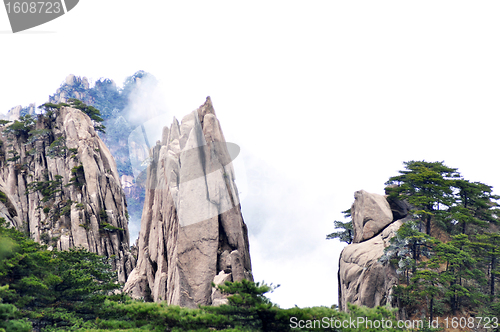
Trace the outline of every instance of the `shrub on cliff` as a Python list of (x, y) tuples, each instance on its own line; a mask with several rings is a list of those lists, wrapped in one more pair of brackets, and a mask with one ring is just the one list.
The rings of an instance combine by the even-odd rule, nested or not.
[(6, 133), (11, 133), (17, 136), (27, 136), (30, 131), (34, 128), (35, 120), (30, 114), (23, 116), (19, 117), (19, 120), (16, 120), (3, 131)]

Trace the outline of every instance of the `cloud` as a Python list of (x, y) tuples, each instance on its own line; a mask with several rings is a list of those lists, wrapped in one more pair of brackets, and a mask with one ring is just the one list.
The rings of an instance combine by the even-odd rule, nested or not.
[[(142, 124), (147, 124), (148, 136), (153, 139), (161, 136), (161, 132), (162, 128), (167, 122), (155, 120), (158, 116), (162, 119), (168, 116), (169, 112), (165, 101), (165, 97), (161, 86), (156, 77), (150, 74), (146, 74), (141, 77), (132, 78), (135, 82), (128, 96), (128, 103), (122, 114), (132, 126), (138, 126)], [(127, 82), (123, 88), (127, 90)]]
[[(250, 152), (242, 148), (240, 163), (235, 165), (237, 181), (239, 188), (243, 217), (249, 229), (249, 238), (254, 277), (256, 281), (261, 281), (282, 285), (275, 292), (269, 295), (272, 301), (283, 307), (324, 305), (329, 306), (337, 302), (336, 272), (338, 267), (338, 257), (343, 246), (338, 242), (326, 240), (326, 234), (332, 231), (335, 212), (331, 208), (334, 195), (314, 194), (307, 190), (305, 183), (308, 179), (305, 174), (297, 174), (294, 179), (287, 176)], [(243, 174), (245, 184), (241, 187), (238, 179)]]

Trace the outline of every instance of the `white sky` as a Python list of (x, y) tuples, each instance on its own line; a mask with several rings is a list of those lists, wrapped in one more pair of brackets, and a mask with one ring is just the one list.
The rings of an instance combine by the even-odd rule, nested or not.
[(337, 304), (337, 279), (338, 259), (342, 245), (324, 238), (333, 228), (333, 220), (342, 218), (340, 212), (350, 206), (355, 190), (383, 193), (384, 182), (402, 168), (402, 161), (414, 160), (443, 161), (449, 166), (459, 168), (465, 178), (500, 188), (498, 147), (500, 64), (500, 3), (496, 1), (309, 1), (150, 1), (84, 0), (65, 16), (25, 32), (11, 34), (6, 11), (0, 10), (1, 79), (0, 84), (0, 111), (4, 112), (17, 104), (44, 103), (70, 73), (95, 81), (101, 77), (114, 79), (118, 84), (138, 70), (148, 71), (160, 80), (168, 112), (179, 118), (198, 107), (210, 95), (227, 140), (241, 145), (242, 153), (236, 161), (236, 174), (242, 197), (243, 214), (249, 229), (254, 279), (281, 285), (270, 298), (283, 307)]

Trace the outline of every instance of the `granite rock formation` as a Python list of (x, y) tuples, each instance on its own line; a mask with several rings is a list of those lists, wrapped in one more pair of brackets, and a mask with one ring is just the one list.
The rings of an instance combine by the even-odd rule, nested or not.
[(164, 127), (162, 139), (151, 150), (150, 164), (147, 170), (146, 195), (139, 238), (139, 254), (137, 264), (123, 289), (134, 297), (154, 301), (165, 301), (169, 304), (191, 307), (202, 305), (216, 305), (226, 302), (222, 295), (210, 285), (227, 281), (252, 280), (251, 267), (247, 229), (242, 217), (232, 164), (231, 145), (226, 143), (210, 99), (209, 97), (203, 105), (183, 118), (180, 125), (175, 118), (170, 128)]
[(370, 194), (363, 190), (355, 192), (355, 201), (352, 206), (351, 211), (353, 222), (353, 230), (354, 234), (353, 243), (358, 243), (366, 240), (372, 238), (393, 221), (393, 217), (390, 205), (384, 196), (376, 194)]
[(131, 239), (137, 237), (145, 196), (146, 165), (141, 164), (148, 156), (150, 150), (143, 124), (159, 115), (164, 109), (163, 105), (158, 102), (158, 97), (154, 98), (157, 82), (153, 75), (139, 71), (126, 79), (120, 89), (113, 80), (102, 78), (92, 83), (85, 77), (80, 77), (73, 75), (68, 75), (56, 92), (49, 97), (49, 102), (56, 104), (67, 101), (71, 98), (75, 98), (100, 110), (101, 116), (104, 120), (103, 124), (106, 126), (106, 133), (98, 133), (100, 137), (109, 149), (115, 160), (127, 201), (130, 218)]
[(354, 236), (353, 243), (345, 247), (340, 255), (338, 279), (339, 283), (339, 308), (343, 311), (347, 310), (347, 303), (372, 307), (388, 304), (392, 306), (392, 288), (397, 282), (397, 275), (395, 269), (388, 264), (379, 263), (379, 258), (384, 254), (384, 250), (389, 244), (390, 240), (401, 225), (408, 213), (408, 205), (402, 201), (393, 200), (389, 203), (386, 196), (369, 193), (363, 190), (355, 193), (355, 201), (351, 208)]
[(98, 136), (90, 118), (79, 110), (69, 107), (62, 107), (46, 115), (38, 115), (37, 121), (32, 123), (18, 121), (11, 125), (5, 125), (1, 128), (0, 167), (0, 216), (6, 219), (8, 223), (28, 233), (34, 240), (62, 250), (74, 247), (82, 247), (99, 254), (112, 258), (112, 264), (118, 273), (119, 281), (125, 282), (136, 262), (130, 253), (126, 203), (115, 162), (107, 147)]

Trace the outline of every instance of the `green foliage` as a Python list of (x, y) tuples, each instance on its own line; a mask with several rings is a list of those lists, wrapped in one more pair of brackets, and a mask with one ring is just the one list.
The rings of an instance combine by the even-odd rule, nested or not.
[(102, 209), (102, 211), (101, 209), (99, 213), (100, 219), (103, 223), (104, 222), (108, 220), (108, 216), (106, 210)]
[[(500, 257), (500, 234), (497, 226), (499, 222), (498, 196), (492, 194), (492, 187), (479, 182), (473, 182), (463, 179), (457, 169), (447, 167), (441, 162), (410, 161), (404, 163), (407, 169), (399, 172), (399, 176), (391, 177), (386, 184), (391, 185), (387, 190), (392, 198), (403, 200), (411, 204), (410, 220), (406, 221), (394, 235), (379, 262), (386, 264), (391, 263), (397, 265), (397, 271), (401, 277), (393, 293), (400, 307), (410, 314), (415, 313), (419, 306), (426, 306), (431, 317), (436, 314), (450, 313), (454, 315), (461, 310), (482, 314), (493, 312), (499, 307), (499, 298), (496, 291), (500, 271), (498, 261)], [(441, 231), (437, 233), (437, 227), (441, 227)], [(421, 228), (425, 224), (425, 232)]]
[(64, 215), (69, 216), (71, 211), (71, 205), (74, 203), (70, 200), (66, 200), (68, 201), (63, 201), (60, 207), (60, 215)]
[[(86, 321), (96, 321), (97, 311), (107, 298), (117, 298), (107, 294), (121, 287), (116, 281), (116, 274), (108, 263), (106, 258), (87, 251), (83, 249), (71, 249), (67, 251), (49, 251), (43, 246), (26, 237), (20, 232), (12, 228), (7, 227), (4, 220), (0, 218), (0, 248), (5, 248), (4, 242), (8, 241), (9, 245), (7, 249), (0, 251), (0, 298), (4, 299), (0, 306), (0, 327), (5, 328), (2, 321), (6, 311), (10, 318), (20, 318), (15, 320), (19, 328), (26, 326), (32, 327), (21, 318), (28, 318), (38, 326), (57, 326), (62, 330), (66, 330), (70, 327), (83, 327)], [(31, 329), (20, 329), (20, 331), (31, 331)]]
[(26, 194), (30, 194), (32, 193), (39, 192), (42, 196), (42, 202), (46, 202), (50, 200), (54, 200), (61, 193), (62, 189), (62, 177), (58, 177), (56, 176), (54, 180), (36, 181), (31, 182), (27, 186)]
[[(0, 303), (0, 331), (23, 332), (28, 332), (32, 331), (32, 327), (31, 323), (26, 320), (28, 319), (19, 319), (20, 315), (18, 309), (14, 305), (8, 304)], [(8, 285), (0, 288), (8, 288)]]
[[(63, 177), (59, 175), (54, 176), (54, 180), (48, 180), (46, 175), (46, 180), (40, 181), (33, 181), (27, 185), (26, 195), (34, 193), (40, 193), (42, 196), (41, 203), (48, 203), (43, 208), (43, 212), (55, 221), (62, 216), (69, 216), (71, 211), (71, 207), (74, 202), (70, 200), (66, 200), (62, 199), (62, 191), (63, 187), (62, 183)], [(42, 209), (42, 206), (38, 207)]]
[(112, 232), (117, 231), (124, 231), (124, 229), (111, 225), (113, 224), (108, 223), (108, 216), (106, 210), (102, 209), (99, 213), (99, 229), (103, 231), (108, 231)]
[(69, 98), (67, 103), (60, 103), (56, 104), (52, 103), (46, 103), (38, 107), (45, 110), (45, 116), (51, 119), (54, 115), (57, 116), (61, 107), (66, 106), (72, 107), (80, 110), (84, 113), (90, 117), (94, 124), (94, 128), (98, 131), (105, 133), (105, 126), (101, 123), (105, 120), (101, 116), (100, 111), (96, 108), (92, 106), (88, 106), (80, 100), (75, 98)]
[[(356, 320), (360, 317), (366, 320), (390, 320), (396, 326), (394, 315), (393, 311), (384, 307), (368, 308), (349, 305), (349, 313), (340, 312), (336, 309), (324, 307), (282, 309), (270, 302), (264, 294), (274, 287), (242, 280), (242, 282), (226, 283), (222, 288), (231, 293), (230, 299), (240, 299), (218, 307), (202, 306), (197, 309), (183, 308), (176, 306), (169, 306), (164, 303), (147, 303), (129, 300), (119, 301), (106, 301), (102, 307), (99, 318), (96, 322), (96, 328), (89, 331), (141, 331), (145, 330), (154, 331), (265, 331), (291, 331), (295, 330), (310, 331), (340, 331), (333, 326), (335, 320), (342, 321)], [(370, 331), (381, 331), (374, 327), (366, 329), (364, 325), (343, 329), (341, 331), (359, 331), (360, 329)], [(402, 331), (396, 328), (387, 328), (382, 331)], [(298, 328), (299, 323), (304, 329)]]
[(34, 129), (28, 132), (29, 137), (27, 143), (30, 144), (36, 141), (45, 139), (45, 138), (50, 136), (51, 132), (51, 130), (49, 129)]
[[(328, 234), (326, 238), (329, 239), (338, 239), (342, 242), (346, 242), (347, 244), (351, 244), (354, 236), (352, 220), (347, 221), (349, 222), (334, 221), (335, 228), (340, 230), (339, 231)], [(344, 214), (344, 218), (351, 218), (351, 210), (349, 209), (341, 212)]]
[(84, 113), (90, 117), (90, 118), (94, 123), (94, 128), (98, 131), (105, 133), (105, 129), (106, 127), (101, 123), (105, 120), (100, 116), (100, 111), (94, 107), (93, 106), (89, 106), (85, 104), (81, 101), (77, 99), (73, 98), (71, 98), (67, 101), (69, 101), (71, 107), (81, 110)]
[(14, 134), (14, 135), (19, 137), (22, 136), (28, 136), (28, 133), (33, 129), (35, 124), (35, 120), (30, 114), (23, 116), (19, 117), (19, 120), (16, 120), (4, 130), (4, 133), (10, 134)]
[(265, 294), (273, 291), (281, 285), (274, 286), (263, 283), (257, 283), (244, 279), (239, 282), (227, 282), (223, 285), (219, 285), (218, 288), (224, 294), (231, 294), (228, 298), (230, 304), (237, 307), (249, 308), (261, 305), (269, 305), (271, 303)]
[(41, 105), (37, 108), (43, 109), (45, 117), (49, 119), (53, 119), (59, 115), (59, 111), (61, 107), (66, 106), (70, 106), (69, 104), (65, 103), (61, 103), (55, 104), (50, 102)]
[(20, 156), (16, 150), (9, 150), (8, 153), (12, 154), (12, 157), (7, 159), (8, 163), (10, 161), (15, 162), (20, 159), (21, 156)]
[(7, 195), (4, 192), (0, 191), (0, 202), (5, 203), (3, 204), (7, 203), (8, 199)]
[(497, 201), (500, 197), (492, 194), (492, 187), (479, 182), (472, 182), (460, 179), (452, 182), (456, 192), (456, 203), (449, 210), (449, 217), (447, 217), (462, 226), (461, 228), (449, 229), (449, 232), (455, 233), (459, 230), (461, 233), (466, 234), (468, 225), (483, 228), (488, 227), (489, 223), (495, 223), (499, 214)]
[(409, 221), (402, 225), (395, 235), (390, 241), (390, 245), (385, 249), (384, 254), (379, 260), (381, 263), (385, 263), (391, 260), (391, 258), (397, 257), (397, 273), (404, 276), (407, 284), (409, 284), (410, 270), (413, 274), (416, 270), (418, 262), (422, 257), (430, 257), (431, 255), (429, 248), (434, 243), (435, 239), (420, 231), (416, 221)]
[(411, 212), (423, 222), (425, 223), (426, 229), (426, 233), (430, 235), (432, 216), (439, 216), (439, 212), (443, 207), (451, 207), (455, 202), (453, 191), (453, 181), (450, 180), (458, 179), (460, 176), (456, 169), (445, 166), (443, 162), (410, 161), (404, 163), (407, 170), (399, 171), (400, 175), (392, 177), (386, 183), (386, 185), (396, 185), (387, 188), (390, 196), (407, 201), (410, 205), (414, 207)]
[(66, 155), (67, 147), (65, 142), (65, 138), (66, 137), (62, 136), (53, 141), (50, 145), (47, 151), (47, 156), (51, 158), (59, 157), (63, 157)]
[(85, 175), (84, 168), (82, 164), (75, 166), (71, 169), (72, 176), (69, 181), (65, 186), (65, 187), (74, 186), (78, 188), (81, 188), (85, 182)]
[[(8, 331), (30, 331), (35, 328), (44, 331), (202, 331), (292, 331), (291, 322), (300, 321), (304, 324), (337, 320), (347, 320), (359, 317), (374, 320), (394, 320), (394, 315), (391, 310), (381, 307), (371, 309), (349, 306), (350, 313), (340, 312), (336, 309), (324, 307), (280, 309), (264, 295), (277, 287), (260, 283), (255, 283), (245, 280), (220, 286), (220, 290), (229, 296), (229, 304), (217, 307), (205, 306), (194, 309), (170, 306), (165, 303), (147, 303), (140, 301), (134, 301), (122, 294), (112, 295), (120, 286), (116, 282), (116, 273), (112, 271), (107, 259), (82, 249), (73, 249), (66, 251), (49, 251), (13, 228), (6, 227), (5, 220), (0, 220), (0, 313), (0, 327)], [(308, 331), (338, 331), (333, 327), (320, 327), (316, 327), (304, 329)], [(358, 331), (354, 327), (343, 331)], [(399, 331), (396, 327), (385, 331)]]
[(81, 164), (76, 166), (75, 166), (71, 169), (71, 173), (74, 174), (82, 173), (84, 170), (83, 165)]
[(69, 104), (65, 103), (60, 103), (56, 104), (52, 103), (48, 102), (50, 103), (45, 103), (39, 106), (38, 108), (39, 108), (46, 111), (52, 110), (53, 111), (60, 110), (61, 107), (65, 106), (69, 106)]
[(114, 226), (106, 222), (101, 222), (99, 225), (100, 229), (103, 230), (112, 232), (115, 231), (124, 231), (124, 229)]

